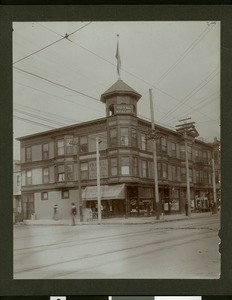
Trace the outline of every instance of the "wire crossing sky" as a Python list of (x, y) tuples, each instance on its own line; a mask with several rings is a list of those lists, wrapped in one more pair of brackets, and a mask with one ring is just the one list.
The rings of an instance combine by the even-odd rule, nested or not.
[[(138, 116), (150, 121), (149, 96), (149, 88), (153, 89), (154, 106), (156, 123), (174, 130), (180, 119), (191, 117), (195, 124), (201, 138), (209, 142), (213, 141), (214, 137), (220, 138), (220, 23), (213, 20), (208, 21), (148, 22), (94, 22), (90, 20), (86, 22), (13, 22), (13, 76), (14, 138), (63, 126), (105, 117), (105, 107), (100, 101), (100, 96), (113, 84), (118, 80), (116, 52), (117, 46), (117, 35), (119, 35), (119, 44), (120, 58), (123, 63), (120, 69), (120, 76), (122, 80), (142, 95), (138, 103)], [(14, 142), (14, 157), (19, 160), (19, 142)]]

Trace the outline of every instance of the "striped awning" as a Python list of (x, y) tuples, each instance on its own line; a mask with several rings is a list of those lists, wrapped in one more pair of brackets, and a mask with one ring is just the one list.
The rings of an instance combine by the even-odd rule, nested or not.
[[(102, 185), (100, 188), (101, 201), (102, 200), (120, 199), (124, 199), (125, 197), (125, 184), (117, 184), (115, 185)], [(88, 186), (90, 187), (86, 187), (84, 191), (82, 193), (82, 200), (89, 201), (97, 200), (97, 186)]]

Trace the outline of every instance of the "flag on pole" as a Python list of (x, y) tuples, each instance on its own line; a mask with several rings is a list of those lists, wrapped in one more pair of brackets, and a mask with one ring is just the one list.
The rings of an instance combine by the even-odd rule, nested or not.
[[(116, 58), (117, 60), (117, 72), (120, 79), (120, 72), (121, 66), (121, 62), (119, 50), (119, 43), (117, 40)], [(117, 36), (119, 36), (118, 34)]]

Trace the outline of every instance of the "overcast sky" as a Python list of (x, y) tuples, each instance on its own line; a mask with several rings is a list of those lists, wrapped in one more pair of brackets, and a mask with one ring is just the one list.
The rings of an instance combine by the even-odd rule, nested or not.
[[(142, 95), (138, 105), (138, 113), (139, 117), (150, 120), (149, 95), (149, 88), (153, 89), (155, 116), (155, 122), (174, 130), (180, 119), (191, 117), (195, 124), (201, 138), (208, 142), (212, 142), (215, 136), (220, 140), (220, 22), (212, 20), (207, 21), (123, 22), (13, 22), (13, 72), (14, 138), (94, 119), (105, 117), (105, 106), (100, 101), (100, 96), (114, 83), (118, 80), (115, 55), (117, 43), (117, 34), (119, 34), (119, 48), (122, 66), (121, 79)], [(19, 160), (19, 142), (14, 142), (14, 158)], [(68, 38), (62, 38), (68, 33)]]

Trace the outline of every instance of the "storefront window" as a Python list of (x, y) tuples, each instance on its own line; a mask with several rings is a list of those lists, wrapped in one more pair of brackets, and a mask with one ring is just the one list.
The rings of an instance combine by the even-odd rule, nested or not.
[(121, 157), (121, 175), (130, 175), (130, 170), (129, 157)]

